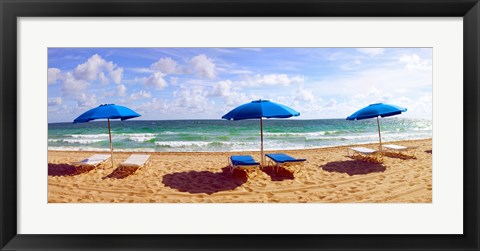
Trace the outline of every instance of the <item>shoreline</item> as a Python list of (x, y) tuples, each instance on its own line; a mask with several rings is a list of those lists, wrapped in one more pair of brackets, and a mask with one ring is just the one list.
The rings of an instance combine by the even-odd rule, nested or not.
[[(245, 172), (239, 170), (230, 175), (228, 167), (228, 157), (237, 153), (251, 155), (256, 161), (260, 160), (260, 151), (232, 152), (144, 152), (151, 155), (150, 164), (144, 168), (119, 172), (118, 165), (130, 156), (131, 152), (114, 152), (114, 167), (109, 159), (96, 168), (74, 173), (71, 163), (82, 160), (97, 151), (48, 151), (48, 203), (432, 203), (432, 139), (387, 142), (400, 145), (417, 147), (413, 155), (386, 155), (381, 163), (367, 162), (352, 158), (348, 154), (348, 149), (351, 145), (320, 148), (313, 149), (265, 151), (265, 153), (282, 152), (297, 158), (306, 158), (307, 160), (302, 167), (281, 168), (277, 173), (269, 166), (257, 171), (257, 175), (249, 178)], [(368, 143), (361, 146), (375, 148), (379, 143)]]
[[(240, 153), (259, 152), (259, 150), (248, 150), (242, 151), (238, 150), (230, 151), (122, 151), (122, 149), (116, 149), (114, 146), (113, 150), (114, 154), (117, 153), (143, 153), (147, 154), (164, 153)], [(377, 142), (367, 142), (369, 143), (364, 143), (341, 145), (329, 146), (321, 147), (317, 147), (297, 149), (274, 149), (268, 150), (264, 149), (264, 152), (271, 151), (277, 152), (278, 151), (295, 151), (312, 150), (316, 150), (332, 148), (347, 147), (351, 147), (361, 145), (363, 146), (368, 145), (374, 145), (379, 143)], [(110, 153), (110, 149), (100, 150), (54, 150), (46, 149), (50, 152), (74, 152), (97, 153)], [(405, 142), (415, 141), (432, 140), (430, 136), (429, 138), (409, 139), (403, 140), (387, 141), (381, 143), (383, 144), (393, 144)]]

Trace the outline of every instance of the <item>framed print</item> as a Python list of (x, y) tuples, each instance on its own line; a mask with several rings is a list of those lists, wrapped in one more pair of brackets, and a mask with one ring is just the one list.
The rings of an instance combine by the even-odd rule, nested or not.
[(1, 114), (1, 250), (98, 249), (154, 250), (171, 249), (283, 249), (356, 250), (360, 249), (405, 250), (478, 250), (479, 246), (478, 197), (478, 163), (479, 1), (387, 1), (377, 2), (287, 1), (247, 2), (223, 1), (122, 1), (2, 2), (2, 21)]

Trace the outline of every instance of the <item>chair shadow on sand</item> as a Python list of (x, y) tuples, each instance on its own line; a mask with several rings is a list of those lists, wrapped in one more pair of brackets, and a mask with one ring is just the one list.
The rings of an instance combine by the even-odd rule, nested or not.
[(418, 159), (415, 156), (403, 154), (404, 153), (387, 152), (383, 153), (384, 156), (392, 158), (396, 158), (404, 160), (413, 159)]
[(292, 180), (294, 179), (294, 176), (292, 172), (282, 167), (278, 167), (278, 170), (276, 171), (274, 166), (266, 166), (261, 169), (265, 174), (270, 175), (271, 181), (275, 181)]
[(124, 166), (116, 168), (113, 172), (108, 175), (101, 178), (103, 179), (110, 178), (119, 179), (123, 179), (129, 177), (129, 176), (134, 174), (139, 168), (137, 167), (128, 166), (122, 167)]
[(79, 175), (83, 173), (87, 173), (95, 168), (92, 166), (78, 166), (67, 164), (58, 164), (48, 163), (48, 176), (72, 176)]
[(242, 170), (235, 170), (231, 174), (229, 167), (224, 167), (221, 172), (215, 173), (208, 171), (200, 171), (202, 172), (194, 171), (173, 173), (164, 175), (162, 182), (165, 186), (178, 190), (182, 192), (187, 192), (192, 194), (205, 193), (210, 195), (218, 192), (232, 190), (240, 186), (246, 182), (248, 178), (246, 172)]
[(324, 170), (330, 172), (346, 173), (351, 176), (356, 175), (361, 175), (378, 172), (383, 172), (387, 169), (383, 164), (374, 162), (370, 162), (359, 160), (350, 160), (346, 161), (340, 161), (330, 162), (320, 167)]

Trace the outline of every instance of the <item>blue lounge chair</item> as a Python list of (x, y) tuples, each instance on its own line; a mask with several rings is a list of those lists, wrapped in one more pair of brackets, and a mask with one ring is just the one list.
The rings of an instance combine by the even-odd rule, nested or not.
[[(295, 165), (302, 164), (307, 160), (305, 159), (297, 159), (290, 156), (286, 154), (282, 153), (275, 153), (273, 154), (266, 154), (266, 156), (270, 159), (272, 164), (274, 164), (274, 167), (275, 165), (277, 172), (279, 167), (284, 167), (291, 166)], [(298, 171), (298, 169), (295, 170)]]
[(247, 174), (249, 174), (253, 172), (253, 171), (257, 172), (255, 167), (259, 167), (261, 163), (256, 162), (250, 155), (237, 155), (235, 156), (230, 156), (229, 161), (230, 172), (233, 173), (234, 169), (238, 168), (247, 171)]

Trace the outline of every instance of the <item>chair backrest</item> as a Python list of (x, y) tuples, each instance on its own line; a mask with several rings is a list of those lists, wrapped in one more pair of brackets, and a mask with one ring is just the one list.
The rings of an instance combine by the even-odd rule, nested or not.
[(111, 157), (107, 154), (95, 154), (91, 156), (77, 163), (80, 163), (78, 164), (91, 165), (97, 165), (102, 162)]
[(142, 166), (147, 162), (150, 157), (150, 155), (135, 154), (131, 154), (122, 164), (123, 165), (131, 165)]

